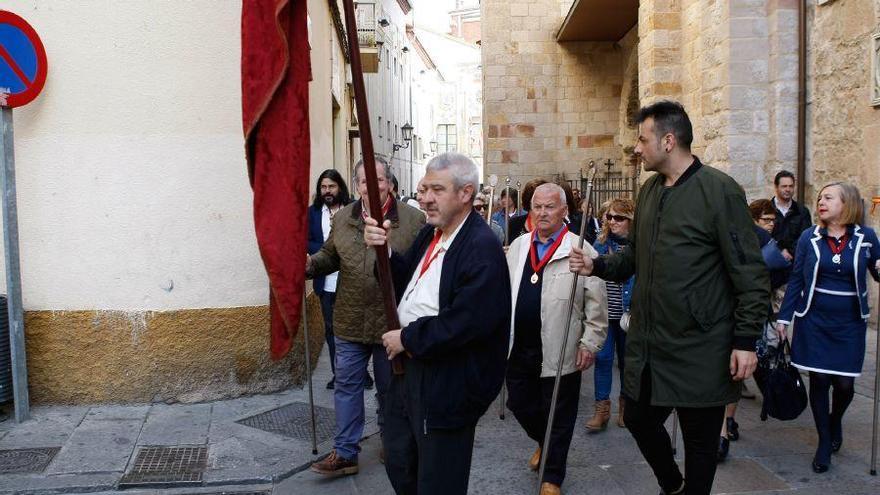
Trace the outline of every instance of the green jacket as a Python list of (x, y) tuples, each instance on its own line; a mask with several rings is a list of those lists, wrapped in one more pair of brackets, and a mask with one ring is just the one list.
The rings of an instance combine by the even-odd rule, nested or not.
[(597, 259), (593, 274), (608, 280), (623, 281), (636, 274), (631, 309), (631, 324), (626, 340), (624, 394), (638, 401), (645, 367), (649, 367), (652, 387), (651, 404), (659, 406), (706, 407), (729, 404), (739, 397), (740, 384), (733, 381), (728, 370), (732, 349), (752, 350), (766, 320), (769, 297), (769, 281), (742, 188), (730, 177), (719, 170), (702, 165), (697, 158), (673, 187), (664, 187), (665, 177), (659, 174), (648, 179), (639, 192), (630, 243), (620, 252)]
[[(388, 331), (384, 314), (382, 295), (374, 270), (376, 259), (375, 249), (366, 247), (363, 236), (364, 224), (362, 217), (362, 201), (358, 200), (342, 209), (334, 215), (330, 235), (320, 250), (312, 258), (312, 265), (307, 274), (310, 278), (330, 274), (339, 270), (336, 299), (333, 314), (333, 327), (335, 336), (348, 341), (371, 344), (380, 343), (382, 334)], [(425, 222), (425, 215), (419, 210), (395, 200), (385, 218), (392, 222), (392, 231), (389, 238), (389, 245), (394, 252), (406, 252)]]

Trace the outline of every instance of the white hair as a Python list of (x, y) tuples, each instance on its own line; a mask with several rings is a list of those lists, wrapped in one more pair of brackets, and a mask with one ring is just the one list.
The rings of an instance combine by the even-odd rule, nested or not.
[(477, 167), (473, 161), (468, 157), (462, 154), (453, 152), (446, 152), (438, 155), (431, 159), (426, 166), (426, 170), (431, 171), (440, 171), (451, 169), (453, 177), (453, 183), (456, 190), (460, 190), (470, 183), (474, 188), (474, 193), (471, 198), (472, 202), (478, 191), (480, 178)]
[(559, 199), (562, 205), (567, 206), (567, 201), (565, 191), (560, 185), (553, 183), (544, 183), (535, 188), (534, 195), (533, 193), (532, 200), (533, 200), (538, 191), (545, 190), (550, 190), (547, 192), (555, 192), (559, 195)]

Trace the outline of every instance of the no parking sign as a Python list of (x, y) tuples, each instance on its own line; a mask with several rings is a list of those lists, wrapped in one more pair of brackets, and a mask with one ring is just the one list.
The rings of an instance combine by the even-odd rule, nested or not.
[(45, 84), (47, 73), (47, 59), (44, 47), (37, 33), (25, 20), (11, 12), (0, 10), (0, 98), (6, 99), (5, 103), (0, 100), (0, 105), (12, 108), (22, 106), (34, 100)]

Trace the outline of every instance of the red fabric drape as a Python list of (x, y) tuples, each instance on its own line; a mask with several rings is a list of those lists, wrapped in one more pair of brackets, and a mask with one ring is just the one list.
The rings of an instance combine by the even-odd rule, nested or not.
[(307, 28), (306, 0), (243, 0), (241, 21), (242, 47), (241, 63), (242, 77), (242, 113), (249, 178), (254, 194), (254, 216), (257, 241), (270, 283), (270, 356), (279, 360), (289, 352), (298, 327), (302, 302), (307, 232), (307, 216), (310, 151), (308, 109), (308, 83), (311, 77)]

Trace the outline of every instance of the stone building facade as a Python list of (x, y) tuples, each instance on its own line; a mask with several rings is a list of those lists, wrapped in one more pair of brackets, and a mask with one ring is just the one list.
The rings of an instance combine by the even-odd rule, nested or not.
[(866, 196), (880, 195), (880, 115), (872, 102), (872, 84), (880, 85), (872, 36), (880, 30), (880, 0), (621, 0), (613, 3), (594, 0), (487, 0), (482, 2), (486, 174), (511, 175), (514, 181), (540, 176), (577, 178), (590, 160), (615, 162), (611, 170), (626, 176), (636, 173), (631, 154), (637, 132), (631, 116), (639, 106), (664, 98), (683, 102), (695, 126), (694, 153), (706, 162), (729, 173), (741, 183), (750, 199), (771, 195), (773, 175), (781, 169), (798, 170), (798, 5), (806, 8), (806, 97), (805, 198), (812, 205), (818, 187), (832, 180), (855, 181)]

